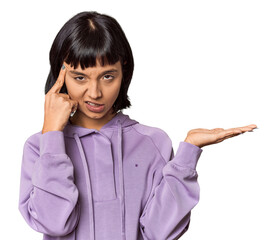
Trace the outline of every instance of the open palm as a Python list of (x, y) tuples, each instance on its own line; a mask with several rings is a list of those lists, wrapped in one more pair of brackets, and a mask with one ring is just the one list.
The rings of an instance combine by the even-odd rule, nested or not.
[(221, 142), (226, 139), (229, 138), (233, 137), (248, 131), (251, 131), (258, 127), (254, 124), (253, 124), (243, 127), (231, 128), (229, 129), (217, 128), (209, 130), (210, 129), (205, 129), (201, 128), (195, 129), (189, 131), (185, 140), (185, 142), (187, 142), (195, 145), (201, 148), (202, 147), (209, 145), (214, 144)]

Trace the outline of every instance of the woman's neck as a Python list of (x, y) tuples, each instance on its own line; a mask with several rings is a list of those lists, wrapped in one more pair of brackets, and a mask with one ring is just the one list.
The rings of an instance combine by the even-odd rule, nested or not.
[(110, 111), (100, 118), (89, 118), (81, 112), (78, 110), (77, 110), (73, 117), (69, 119), (69, 122), (73, 125), (75, 125), (90, 129), (95, 129), (99, 131), (102, 127), (110, 121), (117, 113), (112, 113), (112, 111)]

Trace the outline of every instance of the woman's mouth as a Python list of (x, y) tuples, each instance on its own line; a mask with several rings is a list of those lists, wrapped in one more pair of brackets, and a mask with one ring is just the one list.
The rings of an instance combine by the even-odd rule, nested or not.
[(90, 111), (98, 113), (102, 112), (104, 109), (104, 104), (100, 104), (91, 102), (86, 102), (86, 106), (88, 109)]

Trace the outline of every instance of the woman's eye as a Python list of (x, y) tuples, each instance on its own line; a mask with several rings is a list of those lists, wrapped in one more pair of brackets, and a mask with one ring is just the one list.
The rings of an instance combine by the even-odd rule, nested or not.
[(114, 77), (111, 75), (105, 75), (104, 78), (106, 80), (112, 80)]
[(79, 78), (85, 78), (83, 77), (76, 77), (73, 79), (80, 81), (84, 81), (82, 79), (80, 80)]

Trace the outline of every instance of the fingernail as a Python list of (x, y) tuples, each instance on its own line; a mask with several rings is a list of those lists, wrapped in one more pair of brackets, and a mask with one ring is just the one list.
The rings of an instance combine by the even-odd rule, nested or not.
[(65, 69), (64, 63), (62, 66), (62, 69)]

